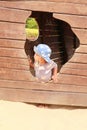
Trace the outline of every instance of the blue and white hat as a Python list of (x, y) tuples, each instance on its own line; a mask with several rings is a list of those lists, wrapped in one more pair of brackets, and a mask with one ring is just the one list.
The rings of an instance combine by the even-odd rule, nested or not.
[(34, 52), (39, 55), (43, 58), (45, 58), (43, 59), (49, 63), (51, 60), (50, 58), (51, 54), (52, 51), (48, 45), (44, 44), (40, 44), (36, 46), (34, 46)]

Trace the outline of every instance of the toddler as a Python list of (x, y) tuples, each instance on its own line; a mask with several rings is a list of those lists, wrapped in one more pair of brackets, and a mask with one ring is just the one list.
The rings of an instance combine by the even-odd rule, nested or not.
[(44, 44), (40, 44), (36, 46), (34, 46), (34, 53), (35, 51), (34, 58), (34, 64), (32, 64), (31, 60), (29, 60), (30, 66), (33, 66), (35, 71), (35, 75), (37, 79), (41, 81), (46, 82), (50, 81), (52, 78), (54, 82), (57, 82), (57, 68), (58, 68), (56, 63), (52, 60), (50, 59), (51, 53), (52, 51), (48, 45)]

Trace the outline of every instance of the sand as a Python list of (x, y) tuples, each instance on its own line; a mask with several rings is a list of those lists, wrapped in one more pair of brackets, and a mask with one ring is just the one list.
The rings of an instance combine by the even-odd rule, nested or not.
[(59, 108), (52, 109), (48, 108), (41, 108), (34, 106), (36, 105), (25, 104), (27, 103), (13, 102), (0, 100), (0, 130), (87, 130), (87, 109), (75, 109)]

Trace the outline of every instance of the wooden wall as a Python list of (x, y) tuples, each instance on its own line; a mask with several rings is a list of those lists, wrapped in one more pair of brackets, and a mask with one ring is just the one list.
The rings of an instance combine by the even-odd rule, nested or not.
[[(87, 4), (86, 0), (83, 1), (79, 0), (74, 0), (74, 3), (70, 0), (59, 0), (59, 2), (56, 1), (58, 0), (47, 0), (45, 1), (12, 1), (13, 2), (7, 1), (0, 1), (0, 99), (10, 100), (15, 101), (30, 102), (39, 103), (56, 104), (65, 105), (86, 106), (87, 106)], [(76, 51), (74, 55), (62, 68), (58, 76), (58, 82), (57, 84), (51, 83), (42, 84), (34, 81), (34, 79), (29, 71), (29, 69), (27, 57), (24, 50), (24, 46), (26, 38), (25, 31), (25, 23), (27, 18), (31, 15), (31, 11), (40, 11), (51, 12), (53, 13), (53, 17), (59, 19), (63, 20), (70, 24), (72, 29), (79, 39), (80, 41), (80, 45), (78, 49)]]

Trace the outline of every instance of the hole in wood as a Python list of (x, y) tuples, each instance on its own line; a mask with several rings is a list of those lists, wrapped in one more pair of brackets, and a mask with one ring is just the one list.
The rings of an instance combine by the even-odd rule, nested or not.
[(37, 21), (35, 20), (36, 19), (31, 17), (27, 19), (26, 22), (25, 30), (26, 34), (26, 38), (30, 41), (34, 41), (38, 39), (39, 35), (39, 27)]
[[(48, 45), (49, 45), (52, 50), (52, 52), (51, 59), (57, 63), (58, 65), (58, 71), (60, 71), (61, 67), (73, 56), (75, 51), (77, 47), (79, 47), (80, 42), (79, 41), (78, 37), (75, 34), (71, 29), (71, 26), (66, 22), (59, 19), (57, 19), (53, 18), (53, 14), (48, 12), (38, 12), (34, 11), (30, 17), (32, 17), (36, 19), (39, 26), (39, 35), (38, 39), (34, 41), (30, 41), (29, 39), (26, 39), (25, 46), (25, 51), (27, 56), (28, 54), (33, 62), (34, 62), (34, 53), (33, 48), (36, 44), (37, 45), (41, 43), (44, 43)], [(35, 71), (31, 70), (30, 71), (34, 74), (34, 72)]]

